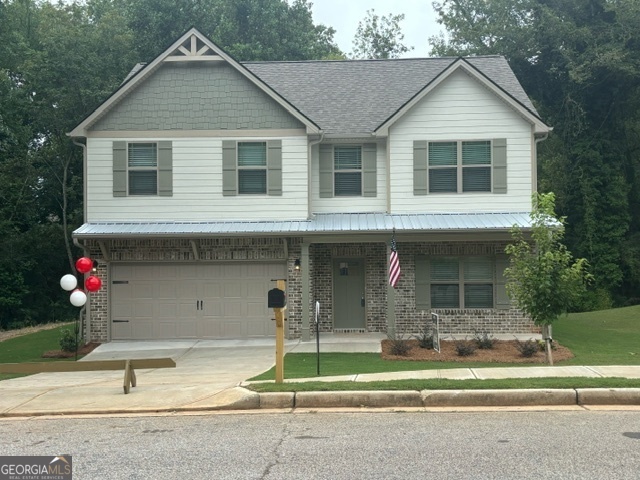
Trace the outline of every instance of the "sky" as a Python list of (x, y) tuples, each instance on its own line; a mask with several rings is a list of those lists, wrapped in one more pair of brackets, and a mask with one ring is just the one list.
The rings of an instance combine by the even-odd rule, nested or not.
[(353, 47), (352, 42), (359, 22), (365, 18), (367, 10), (374, 9), (378, 16), (405, 14), (405, 18), (400, 24), (401, 29), (405, 36), (403, 43), (407, 46), (413, 46), (414, 50), (406, 53), (402, 57), (429, 57), (428, 37), (438, 34), (443, 29), (436, 21), (437, 16), (431, 5), (431, 0), (313, 0), (312, 10), (314, 22), (333, 27), (336, 31), (334, 39), (343, 52), (350, 53)]

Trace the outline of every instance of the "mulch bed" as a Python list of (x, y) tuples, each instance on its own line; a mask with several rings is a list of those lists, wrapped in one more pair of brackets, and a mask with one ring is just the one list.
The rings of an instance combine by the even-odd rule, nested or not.
[[(51, 350), (53, 351), (48, 351), (42, 354), (42, 358), (70, 358), (75, 357), (76, 353), (74, 352), (68, 352), (60, 350)], [(78, 351), (78, 355), (85, 355), (91, 352), (101, 344), (92, 342), (84, 345)]]
[[(476, 349), (471, 356), (458, 356), (454, 341), (440, 341), (441, 352), (439, 353), (432, 349), (426, 349), (420, 348), (417, 340), (404, 340), (410, 344), (411, 348), (406, 356), (391, 355), (391, 340), (383, 340), (381, 357), (386, 360), (449, 362), (483, 362), (487, 363), (494, 362), (532, 364), (541, 364), (546, 363), (544, 351), (537, 352), (534, 356), (526, 358), (522, 356), (516, 347), (516, 341), (495, 341), (493, 349)], [(554, 341), (553, 358), (554, 362), (570, 359), (574, 356), (570, 350)], [(472, 343), (476, 342), (466, 341)]]

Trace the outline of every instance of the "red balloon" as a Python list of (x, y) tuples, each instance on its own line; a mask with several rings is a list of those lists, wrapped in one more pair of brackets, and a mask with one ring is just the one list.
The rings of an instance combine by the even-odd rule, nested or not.
[(86, 273), (90, 272), (93, 266), (93, 262), (90, 258), (86, 257), (80, 257), (76, 262), (75, 267), (76, 265), (76, 270), (80, 273)]
[(88, 291), (93, 292), (94, 292), (100, 289), (101, 287), (102, 282), (101, 282), (100, 278), (92, 275), (92, 276), (87, 277), (85, 281), (85, 286)]

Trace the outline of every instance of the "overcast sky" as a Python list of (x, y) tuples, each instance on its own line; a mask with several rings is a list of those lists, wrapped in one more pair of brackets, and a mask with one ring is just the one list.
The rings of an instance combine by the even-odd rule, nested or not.
[(407, 53), (403, 57), (425, 57), (429, 55), (428, 38), (438, 33), (442, 28), (436, 21), (436, 15), (429, 0), (313, 0), (312, 7), (314, 22), (333, 27), (336, 31), (334, 38), (340, 49), (346, 53), (350, 53), (353, 47), (352, 42), (359, 22), (365, 18), (367, 10), (374, 9), (376, 14), (380, 16), (392, 14), (405, 14), (405, 19), (399, 24), (405, 36), (404, 44), (415, 49)]

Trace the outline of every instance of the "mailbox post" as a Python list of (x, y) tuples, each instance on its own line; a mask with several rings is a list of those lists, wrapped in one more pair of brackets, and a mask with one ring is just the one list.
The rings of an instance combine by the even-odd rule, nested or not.
[(276, 326), (276, 360), (275, 383), (283, 383), (284, 377), (284, 312), (286, 308), (285, 291), (285, 280), (276, 280), (276, 287), (268, 292), (268, 307), (274, 310)]

